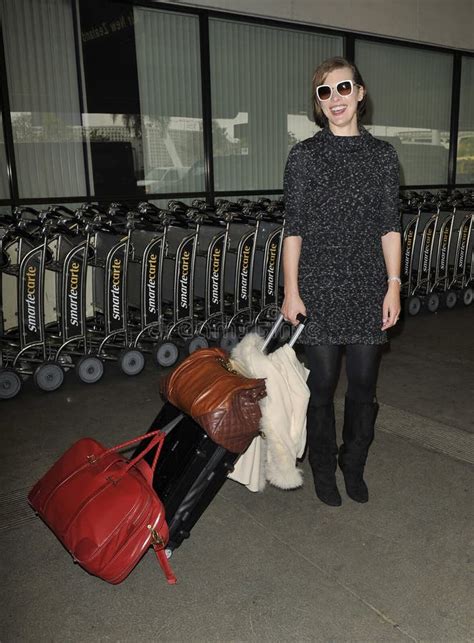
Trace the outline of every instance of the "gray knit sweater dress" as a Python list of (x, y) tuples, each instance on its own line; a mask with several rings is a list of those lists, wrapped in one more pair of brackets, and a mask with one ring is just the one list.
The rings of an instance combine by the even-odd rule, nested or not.
[(302, 236), (302, 246), (299, 265), (299, 292), (311, 320), (300, 337), (301, 343), (312, 345), (383, 344), (387, 340), (385, 331), (381, 331), (383, 299), (387, 291), (387, 276), (380, 237), (391, 231), (400, 232), (399, 193), (399, 164), (395, 149), (389, 143), (375, 138), (361, 126), (359, 136), (335, 136), (327, 126), (310, 138), (295, 145), (290, 152), (285, 169), (284, 184), (286, 211), (285, 236)]

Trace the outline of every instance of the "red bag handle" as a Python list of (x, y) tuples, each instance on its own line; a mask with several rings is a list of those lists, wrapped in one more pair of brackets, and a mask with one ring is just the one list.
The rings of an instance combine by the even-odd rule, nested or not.
[[(155, 430), (118, 445), (107, 450), (100, 455), (97, 460), (109, 454), (119, 451), (145, 439), (152, 438), (147, 446), (132, 460), (127, 465), (119, 475), (115, 478), (114, 483), (118, 482), (121, 478), (125, 476), (131, 468), (137, 464), (148, 452), (156, 446), (157, 448), (153, 461), (151, 469), (151, 475), (153, 476), (166, 434), (160, 430)], [(177, 580), (169, 564), (164, 548), (164, 542), (156, 543), (153, 538), (154, 529), (152, 532), (151, 544), (156, 554), (159, 563), (164, 573), (169, 584), (175, 584)]]
[(155, 454), (151, 469), (153, 474), (157, 464), (158, 458), (161, 451), (164, 440), (166, 436), (161, 430), (155, 430), (115, 446), (108, 449), (98, 456), (97, 460), (110, 454), (124, 449), (136, 443), (148, 438), (153, 438), (149, 443), (134, 459), (129, 462), (123, 471), (118, 477), (119, 479), (124, 475), (152, 449), (157, 445), (157, 451)]
[(150, 451), (156, 446), (157, 448), (153, 461), (151, 469), (152, 473), (153, 474), (157, 465), (158, 458), (162, 448), (164, 440), (166, 436), (161, 430), (157, 430), (143, 436), (143, 438), (150, 437), (154, 434), (156, 435), (145, 448), (131, 461), (129, 463), (124, 470), (124, 474), (126, 473)]

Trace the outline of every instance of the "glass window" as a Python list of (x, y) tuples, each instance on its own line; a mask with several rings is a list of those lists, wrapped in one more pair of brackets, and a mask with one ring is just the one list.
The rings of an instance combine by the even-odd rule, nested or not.
[(446, 184), (448, 177), (448, 159), (453, 55), (402, 46), (383, 44), (357, 40), (355, 52), (356, 63), (367, 85), (369, 97), (368, 113), (365, 118), (368, 130), (377, 137), (391, 141), (398, 153), (401, 165), (401, 185)]
[(474, 183), (474, 58), (465, 56), (462, 61), (460, 108), (458, 138), (456, 183)]
[(98, 3), (94, 0), (79, 0), (84, 78), (88, 111), (84, 118), (90, 152), (94, 195), (99, 196), (145, 196), (149, 194), (195, 192), (204, 191), (204, 176), (201, 170), (204, 154), (203, 142), (199, 29), (199, 17), (132, 6), (124, 3)]
[(83, 116), (84, 132), (87, 142), (89, 170), (92, 194), (104, 198), (133, 196), (137, 189), (137, 179), (143, 178), (143, 157), (134, 28), (133, 8), (127, 4), (79, 0), (81, 58), (86, 112)]
[(55, 197), (86, 194), (82, 130), (77, 80), (71, 0), (16, 0), (2, 3), (3, 30), (15, 154), (20, 198)]
[(204, 191), (205, 187), (199, 32), (199, 17), (149, 9), (135, 8), (134, 13), (139, 96), (140, 100), (144, 175), (137, 185), (142, 185), (147, 193), (175, 193)]
[(343, 42), (342, 37), (328, 36), (307, 32), (250, 24), (219, 19), (210, 19), (211, 89), (212, 99), (214, 169), (215, 190), (219, 191), (281, 189), (284, 166), (289, 150), (293, 144), (314, 134), (317, 129), (312, 119), (311, 96), (311, 78), (315, 67), (326, 58), (342, 54)]

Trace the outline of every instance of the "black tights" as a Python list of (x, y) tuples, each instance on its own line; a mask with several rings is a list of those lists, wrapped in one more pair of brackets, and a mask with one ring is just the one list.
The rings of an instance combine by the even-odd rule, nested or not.
[(310, 372), (308, 383), (311, 394), (310, 405), (315, 406), (324, 406), (332, 402), (339, 377), (342, 353), (344, 348), (346, 352), (346, 373), (348, 381), (347, 397), (355, 401), (364, 402), (373, 402), (375, 398), (377, 378), (381, 353), (381, 345), (372, 345), (352, 344), (345, 347), (338, 345), (324, 345), (304, 346)]

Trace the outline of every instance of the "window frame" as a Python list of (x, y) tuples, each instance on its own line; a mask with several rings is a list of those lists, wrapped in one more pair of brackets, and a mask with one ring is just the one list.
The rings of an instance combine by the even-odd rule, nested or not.
[[(368, 35), (351, 31), (282, 20), (247, 15), (210, 9), (143, 0), (119, 0), (123, 4), (184, 14), (191, 14), (199, 17), (199, 28), (201, 63), (201, 83), (203, 126), (203, 137), (205, 168), (205, 192), (180, 193), (179, 198), (205, 197), (211, 204), (216, 197), (228, 195), (227, 191), (214, 191), (214, 168), (212, 150), (212, 115), (210, 71), (209, 18), (213, 18), (299, 31), (305, 31), (317, 34), (342, 37), (344, 56), (354, 61), (356, 39), (448, 54), (453, 55), (453, 68), (451, 93), (450, 142), (448, 156), (448, 176), (445, 184), (405, 185), (402, 189), (471, 188), (473, 184), (456, 184), (456, 177), (462, 62), (463, 57), (474, 57), (474, 52), (422, 43), (411, 42), (380, 35)], [(86, 154), (84, 158), (87, 190), (87, 194), (43, 199), (19, 197), (17, 171), (15, 160), (12, 124), (11, 120), (2, 24), (0, 16), (0, 102), (10, 198), (0, 198), (0, 206), (9, 206), (13, 207), (23, 204), (72, 203), (80, 201), (91, 202), (98, 200), (90, 194), (90, 180)], [(78, 8), (76, 0), (71, 0), (75, 31), (74, 46), (78, 72), (79, 93), (81, 110), (84, 104), (84, 90), (80, 77), (81, 45), (77, 30), (78, 20)], [(232, 194), (236, 196), (269, 195), (282, 194), (282, 188), (261, 190), (232, 190)], [(147, 194), (147, 199), (166, 199), (176, 196), (175, 193)], [(129, 200), (121, 196), (122, 200), (136, 201), (136, 196), (131, 195)], [(110, 200), (117, 198), (112, 194)]]

